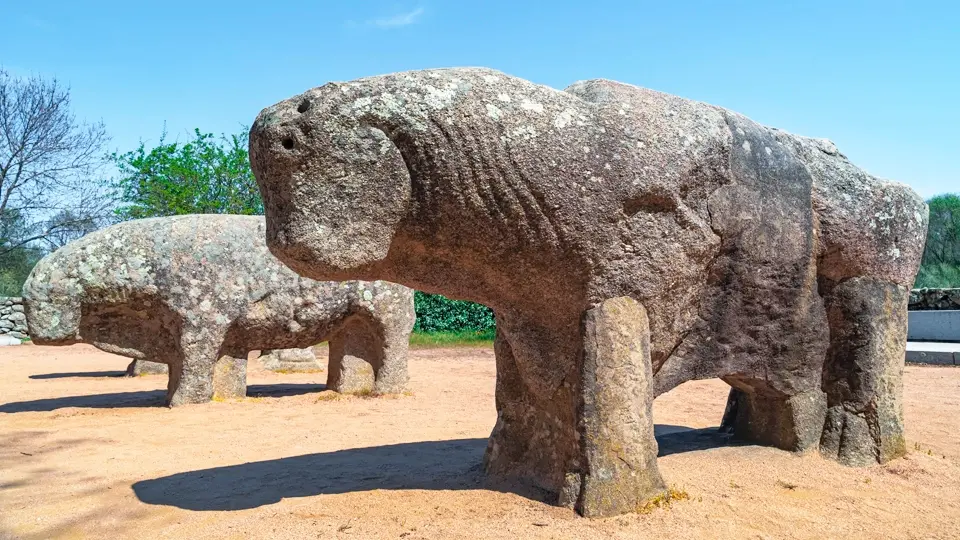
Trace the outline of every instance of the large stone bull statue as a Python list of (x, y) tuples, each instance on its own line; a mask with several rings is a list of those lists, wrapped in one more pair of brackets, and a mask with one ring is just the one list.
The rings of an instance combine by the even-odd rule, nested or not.
[(831, 142), (790, 135), (717, 107), (606, 80), (579, 82), (562, 92), (487, 69), (450, 69), (402, 73), (325, 85), (262, 110), (250, 132), (251, 161), (265, 201), (269, 249), (294, 270), (313, 279), (383, 279), (488, 305), (496, 312), (497, 420), (484, 458), (488, 473), (532, 480), (587, 516), (627, 512), (665, 487), (657, 469), (651, 410), (652, 398), (692, 379), (721, 378), (733, 387), (724, 421), (738, 436), (793, 451), (814, 449), (851, 466), (883, 462), (905, 453), (901, 396), (907, 298), (923, 249), (927, 218), (925, 203), (907, 186), (874, 178), (848, 162)]
[(319, 282), (301, 277), (283, 265), (266, 250), (263, 217), (222, 215), (189, 215), (124, 222), (88, 235), (52, 253), (37, 264), (24, 286), (24, 300), (30, 336), (39, 345), (65, 345), (83, 341), (106, 351), (142, 361), (160, 362), (169, 366), (167, 401), (170, 405), (207, 402), (214, 398), (243, 397), (246, 393), (246, 361), (250, 350), (296, 348), (330, 340), (328, 388), (344, 392), (402, 392), (406, 387), (408, 338), (414, 322), (412, 290), (399, 285), (381, 282)]

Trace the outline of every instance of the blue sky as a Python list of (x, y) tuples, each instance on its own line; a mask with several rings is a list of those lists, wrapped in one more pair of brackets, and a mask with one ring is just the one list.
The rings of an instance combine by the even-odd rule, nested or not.
[(811, 1), (728, 1), (655, 2), (598, 0), (587, 2), (499, 1), (467, 2), (457, 0), (317, 2), (216, 1), (114, 2), (77, 1), (9, 2), (3, 8), (5, 22), (0, 37), (0, 64), (14, 73), (54, 76), (71, 85), (76, 114), (85, 119), (102, 119), (113, 137), (112, 149), (131, 150), (141, 141), (156, 143), (165, 124), (170, 135), (182, 138), (194, 127), (213, 132), (235, 132), (252, 121), (261, 108), (324, 82), (419, 68), (484, 65), (561, 89), (578, 79), (610, 78), (724, 106), (764, 123), (805, 135), (831, 138), (856, 163), (876, 175), (907, 182), (925, 197), (960, 189), (960, 2)]

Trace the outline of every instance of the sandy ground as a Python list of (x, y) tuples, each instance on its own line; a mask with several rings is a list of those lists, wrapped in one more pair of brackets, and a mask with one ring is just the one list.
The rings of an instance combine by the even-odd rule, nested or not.
[(320, 393), (325, 373), (281, 375), (263, 371), (255, 360), (250, 366), (248, 399), (171, 409), (160, 407), (164, 376), (118, 377), (128, 361), (85, 346), (62, 348), (0, 347), (0, 538), (16, 538), (496, 538), (960, 538), (960, 368), (907, 366), (905, 409), (911, 455), (882, 466), (860, 469), (846, 468), (815, 456), (797, 456), (770, 448), (732, 445), (710, 428), (718, 425), (728, 388), (719, 381), (690, 382), (658, 399), (655, 406), (661, 470), (669, 485), (686, 491), (691, 498), (645, 514), (590, 521), (527, 496), (499, 490), (485, 482), (478, 466), (494, 419), (494, 357), (488, 349), (440, 349), (415, 351), (411, 361), (412, 397), (325, 399), (333, 393)]

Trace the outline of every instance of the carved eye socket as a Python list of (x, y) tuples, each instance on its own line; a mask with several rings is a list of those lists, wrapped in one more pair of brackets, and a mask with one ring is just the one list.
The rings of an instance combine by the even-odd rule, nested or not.
[(309, 99), (304, 99), (300, 104), (297, 109), (298, 113), (303, 113), (310, 109), (311, 105), (311, 103)]
[(294, 140), (291, 138), (284, 138), (281, 142), (282, 146), (286, 149), (289, 150), (293, 149), (295, 145)]

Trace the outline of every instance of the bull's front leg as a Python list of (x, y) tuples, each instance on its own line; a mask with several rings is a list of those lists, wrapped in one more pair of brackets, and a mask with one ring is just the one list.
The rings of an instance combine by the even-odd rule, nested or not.
[(228, 355), (221, 357), (219, 353), (223, 342), (224, 333), (222, 329), (211, 330), (198, 325), (185, 325), (179, 341), (179, 350), (171, 357), (172, 361), (169, 365), (169, 376), (166, 402), (171, 406), (209, 402), (217, 395), (222, 398), (235, 397), (241, 375), (245, 389), (245, 359), (235, 358)]
[[(484, 458), (489, 473), (532, 479), (540, 486), (558, 493), (558, 502), (586, 516), (608, 516), (635, 511), (644, 501), (666, 490), (655, 461), (658, 449), (654, 434), (652, 414), (652, 373), (649, 348), (649, 324), (644, 308), (631, 298), (608, 299), (584, 314), (580, 327), (578, 344), (544, 333), (542, 328), (519, 328), (498, 319), (498, 332), (496, 348), (498, 374), (497, 391), (498, 420)], [(559, 384), (551, 377), (565, 369), (559, 355), (564, 353), (575, 360)], [(542, 349), (533, 352), (530, 336)], [(551, 359), (559, 361), (553, 365), (546, 365)]]

